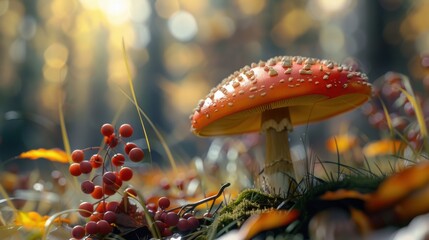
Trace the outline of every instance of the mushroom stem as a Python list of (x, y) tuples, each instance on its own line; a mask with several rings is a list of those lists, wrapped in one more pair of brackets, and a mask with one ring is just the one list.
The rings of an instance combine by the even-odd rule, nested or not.
[(279, 108), (277, 109), (267, 110), (262, 113), (261, 130), (266, 133), (266, 156), (264, 169), (265, 181), (269, 188), (284, 194), (289, 190), (291, 182), (292, 182), (295, 176), (290, 152), (288, 134), (292, 129), (292, 125), (290, 121), (289, 108)]

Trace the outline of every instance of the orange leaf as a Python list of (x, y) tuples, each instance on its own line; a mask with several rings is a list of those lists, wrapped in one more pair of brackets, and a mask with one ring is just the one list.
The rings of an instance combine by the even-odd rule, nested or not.
[(277, 228), (288, 225), (294, 221), (299, 217), (299, 211), (293, 209), (291, 210), (272, 210), (256, 215), (250, 217), (243, 225), (240, 229), (238, 235), (240, 235), (242, 239), (250, 239), (257, 234), (268, 230)]
[(359, 199), (365, 201), (369, 198), (369, 195), (368, 194), (364, 194), (357, 191), (344, 189), (338, 189), (340, 190), (332, 191), (328, 191), (324, 193), (324, 194), (320, 196), (320, 199), (324, 200), (331, 201), (346, 199)]
[(68, 157), (66, 153), (63, 151), (59, 149), (46, 149), (40, 148), (38, 149), (29, 151), (21, 153), (18, 157), (19, 158), (24, 158), (34, 160), (41, 158), (56, 162), (67, 163), (69, 163)]
[(326, 143), (326, 146), (328, 150), (332, 153), (344, 153), (348, 151), (353, 147), (357, 145), (358, 141), (356, 136), (351, 135), (347, 134), (342, 134), (344, 135), (333, 136), (328, 139)]
[(384, 140), (380, 140), (369, 143), (364, 147), (363, 152), (366, 157), (373, 157), (383, 155), (389, 155), (394, 154), (401, 153), (404, 148), (405, 148), (405, 144), (399, 140), (383, 139)]
[(394, 204), (420, 189), (429, 183), (429, 163), (425, 162), (426, 163), (420, 163), (415, 165), (389, 177), (389, 178), (382, 182), (376, 192), (372, 194), (370, 198), (367, 202), (366, 206), (369, 211), (379, 211), (390, 207)]
[(424, 214), (429, 212), (429, 200), (428, 202), (429, 194), (429, 187), (427, 184), (419, 190), (415, 191), (406, 198), (395, 204), (394, 211), (399, 218), (399, 219), (404, 221), (408, 221), (419, 215)]

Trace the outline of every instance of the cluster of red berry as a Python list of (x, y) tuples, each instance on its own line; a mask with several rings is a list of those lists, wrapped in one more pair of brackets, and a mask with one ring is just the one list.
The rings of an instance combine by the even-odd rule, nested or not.
[[(81, 189), (83, 193), (88, 194), (97, 201), (96, 203), (82, 202), (79, 207), (79, 214), (83, 217), (90, 219), (84, 226), (78, 225), (72, 229), (72, 236), (76, 239), (81, 239), (87, 235), (105, 235), (110, 233), (113, 229), (112, 225), (116, 222), (118, 207), (120, 203), (113, 201), (108, 201), (108, 197), (115, 194), (122, 187), (123, 182), (131, 180), (133, 176), (133, 171), (131, 168), (124, 166), (126, 159), (136, 162), (142, 161), (144, 157), (144, 151), (133, 142), (125, 142), (124, 139), (132, 136), (133, 132), (132, 126), (128, 124), (124, 124), (119, 127), (119, 135), (116, 135), (114, 127), (110, 124), (104, 124), (101, 128), (101, 133), (104, 137), (104, 141), (106, 145), (106, 149), (104, 158), (99, 152), (93, 155), (87, 160), (85, 160), (85, 150), (78, 149), (73, 151), (71, 155), (72, 163), (69, 168), (70, 174), (76, 177), (85, 174), (90, 174), (93, 170), (99, 171), (91, 180), (84, 180), (81, 184)], [(124, 196), (136, 196), (135, 190), (131, 188), (124, 189)], [(119, 152), (117, 148), (123, 142), (123, 153)]]
[[(210, 213), (215, 202), (222, 194), (224, 190), (229, 184), (224, 184), (216, 195), (208, 197), (194, 203), (189, 203), (179, 207), (170, 207), (171, 203), (169, 197), (161, 197), (153, 201), (148, 201), (145, 205), (146, 210), (142, 211), (132, 199), (136, 199), (138, 194), (135, 189), (123, 187), (123, 183), (132, 179), (134, 170), (124, 165), (127, 160), (138, 162), (144, 159), (144, 151), (134, 143), (125, 141), (125, 138), (131, 137), (134, 129), (128, 124), (124, 124), (119, 127), (117, 136), (114, 127), (110, 124), (104, 124), (101, 128), (101, 133), (104, 137), (105, 148), (101, 152), (99, 148), (80, 149), (74, 150), (71, 155), (72, 163), (69, 168), (70, 175), (77, 177), (96, 171), (91, 179), (81, 180), (81, 191), (91, 196), (96, 202), (82, 202), (79, 206), (79, 214), (86, 219), (86, 224), (74, 226), (71, 232), (72, 239), (101, 239), (112, 233), (123, 233), (122, 229), (129, 231), (130, 227), (135, 227), (136, 231), (142, 227), (157, 226), (157, 231), (151, 233), (151, 237), (170, 237), (176, 233), (187, 234), (201, 228), (208, 221), (212, 221), (214, 213)], [(212, 202), (210, 209), (201, 217), (194, 216), (196, 207), (207, 202)], [(186, 181), (182, 179), (174, 183), (181, 192), (185, 187)], [(170, 190), (170, 185), (167, 181), (161, 181), (162, 189), (166, 191)], [(113, 201), (110, 197), (117, 193), (123, 196), (121, 201)], [(96, 149), (98, 152), (87, 159), (85, 153)], [(149, 216), (144, 216), (146, 211)], [(123, 146), (122, 150), (117, 146)], [(141, 236), (145, 238), (149, 236)]]
[(149, 212), (154, 217), (155, 223), (162, 237), (167, 237), (173, 235), (173, 230), (177, 230), (180, 232), (185, 232), (192, 231), (196, 229), (200, 226), (199, 220), (191, 213), (186, 213), (181, 216), (180, 212), (176, 212), (171, 210), (167, 210), (170, 205), (170, 200), (166, 197), (162, 197), (158, 199), (158, 208), (153, 204), (149, 204), (146, 206)]
[[(420, 133), (420, 130), (416, 121), (416, 113), (412, 104), (402, 90), (407, 90), (408, 81), (405, 76), (390, 71), (374, 82), (374, 91), (376, 98), (375, 98), (364, 106), (364, 114), (368, 116), (369, 123), (374, 127), (380, 130), (389, 130), (389, 128), (383, 106), (386, 107), (389, 114), (391, 126), (404, 137), (413, 148), (418, 149), (422, 146), (423, 139)], [(423, 110), (425, 117), (429, 115), (429, 99), (425, 99), (417, 93), (414, 93), (416, 102), (418, 103)]]

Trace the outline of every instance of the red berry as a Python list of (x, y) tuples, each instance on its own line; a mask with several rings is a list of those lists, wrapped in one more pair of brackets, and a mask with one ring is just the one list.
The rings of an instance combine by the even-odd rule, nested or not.
[(115, 194), (116, 193), (116, 189), (115, 186), (111, 185), (108, 185), (104, 184), (103, 186), (103, 190), (104, 194), (109, 195), (107, 196), (111, 196)]
[(119, 128), (120, 137), (121, 136), (127, 138), (132, 136), (133, 132), (133, 129), (131, 125), (129, 124), (122, 124)]
[(133, 176), (133, 172), (131, 168), (127, 167), (122, 167), (120, 171), (119, 172), (119, 176), (121, 180), (125, 181), (129, 181)]
[(163, 237), (167, 237), (172, 235), (173, 233), (171, 229), (169, 228), (163, 228), (165, 229), (161, 230), (161, 234)]
[(95, 186), (93, 192), (92, 191), (91, 196), (95, 199), (101, 199), (103, 196), (103, 190), (101, 186)]
[(111, 124), (105, 123), (107, 124), (103, 124), (100, 130), (101, 130), (102, 135), (107, 137), (108, 136), (112, 135), (114, 132), (114, 128)]
[(111, 160), (113, 165), (117, 167), (119, 167), (123, 165), (125, 161), (125, 156), (123, 154), (119, 153), (118, 153), (114, 155)]
[(82, 150), (78, 149), (72, 152), (71, 157), (72, 161), (76, 163), (79, 163), (84, 160), (84, 152)]
[(168, 212), (165, 218), (165, 223), (169, 226), (176, 226), (177, 222), (178, 224), (179, 219), (179, 215), (178, 215), (174, 212)]
[(124, 191), (124, 193), (128, 194), (128, 196), (135, 197), (137, 197), (137, 193), (135, 189), (131, 188), (126, 188)]
[(105, 220), (99, 220), (97, 223), (98, 229), (100, 234), (102, 235), (106, 235), (110, 233), (113, 229), (111, 225)]
[(129, 158), (134, 162), (138, 162), (142, 160), (143, 160), (144, 157), (144, 153), (142, 149), (137, 147), (136, 147), (132, 149), (131, 149), (129, 153)]
[(115, 186), (115, 185), (112, 184), (112, 185), (103, 184), (103, 193), (106, 195), (110, 196), (115, 194), (117, 190)]
[(170, 200), (166, 197), (162, 197), (158, 199), (158, 206), (162, 209), (167, 209), (170, 205)]
[(94, 210), (93, 208), (93, 204), (88, 202), (83, 202), (79, 205), (79, 209), (82, 211), (79, 211), (79, 214), (83, 217), (88, 217), (92, 215), (90, 214), (92, 214)]
[(166, 212), (162, 210), (157, 210), (159, 211), (156, 211), (154, 218), (155, 220), (159, 220), (163, 222), (165, 222), (165, 218), (167, 214)]
[(86, 174), (90, 173), (92, 170), (92, 166), (90, 162), (86, 160), (84, 161), (83, 161), (79, 163), (80, 165), (80, 167), (81, 173)]
[(102, 201), (100, 202), (99, 202), (95, 210), (95, 211), (99, 213), (103, 213), (107, 211), (106, 208), (106, 207), (108, 203), (106, 201)]
[(116, 147), (118, 143), (118, 139), (114, 133), (109, 136), (106, 136), (104, 139), (105, 143), (111, 148), (112, 148)]
[(180, 218), (177, 224), (178, 225), (176, 225), (180, 232), (181, 231), (188, 231), (191, 227), (190, 223), (186, 220), (188, 219)]
[(188, 218), (187, 221), (188, 221), (190, 225), (192, 230), (196, 229), (198, 228), (200, 224), (198, 219), (196, 217), (192, 216)]
[(72, 163), (69, 167), (69, 171), (72, 176), (77, 176), (81, 175), (80, 164), (78, 163)]
[(179, 190), (184, 190), (185, 184), (185, 180), (180, 178), (181, 179), (176, 179), (174, 182), (176, 186)]
[(93, 168), (98, 168), (102, 166), (103, 162), (103, 158), (98, 154), (95, 154), (90, 158), (90, 162)]
[(115, 201), (110, 201), (112, 202), (108, 202), (106, 205), (106, 211), (110, 211), (115, 212), (117, 209), (119, 205), (119, 202)]
[(117, 218), (116, 213), (112, 211), (106, 211), (104, 214), (103, 219), (107, 221), (109, 223), (115, 223)]
[(112, 188), (115, 192), (122, 186), (123, 182), (119, 176), (117, 174), (115, 182), (113, 185), (111, 185)]
[(104, 215), (103, 213), (95, 212), (89, 217), (90, 222), (91, 221), (98, 222), (98, 221), (103, 219), (103, 215)]
[(82, 226), (78, 225), (74, 227), (73, 226), (72, 232), (72, 236), (77, 239), (82, 239), (85, 235), (85, 228)]
[(149, 211), (156, 212), (157, 208), (156, 204), (154, 203), (148, 203), (146, 206), (146, 207)]
[(127, 142), (124, 147), (124, 150), (127, 155), (129, 154), (130, 150), (136, 147), (138, 147), (135, 143), (131, 142)]
[(164, 190), (168, 191), (170, 188), (170, 184), (168, 180), (164, 178), (165, 179), (161, 179), (160, 183), (160, 187)]
[(94, 191), (95, 187), (94, 183), (91, 181), (87, 180), (81, 183), (81, 189), (83, 193), (90, 194)]
[(85, 228), (87, 234), (97, 234), (98, 232), (98, 227), (95, 221), (90, 221), (86, 223)]
[(167, 227), (167, 225), (163, 222), (159, 220), (156, 220), (155, 223), (158, 229), (161, 231)]
[(404, 112), (409, 116), (415, 116), (415, 111), (413, 105), (412, 106), (411, 102), (406, 102), (404, 105)]
[(103, 182), (107, 185), (113, 185), (115, 183), (116, 179), (116, 174), (112, 172), (108, 171), (109, 172), (104, 173), (103, 178)]

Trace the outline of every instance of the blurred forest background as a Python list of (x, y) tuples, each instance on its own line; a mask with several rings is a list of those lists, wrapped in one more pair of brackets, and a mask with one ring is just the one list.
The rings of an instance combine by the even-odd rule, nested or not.
[[(128, 78), (122, 51), (122, 39), (129, 57), (138, 103), (164, 135), (171, 148), (182, 159), (206, 154), (210, 139), (201, 139), (192, 135), (188, 118), (199, 99), (203, 97), (225, 77), (247, 64), (279, 55), (297, 55), (330, 59), (359, 66), (369, 77), (371, 82), (388, 71), (395, 71), (408, 75), (417, 89), (428, 88), (429, 81), (429, 0), (287, 0), (281, 1), (251, 0), (78, 0), (0, 0), (0, 160), (6, 160), (26, 150), (40, 148), (63, 148), (59, 122), (59, 106), (62, 105), (72, 148), (96, 146), (101, 142), (99, 127), (106, 122), (110, 122), (125, 103), (117, 124), (128, 122), (135, 126), (138, 138), (143, 136), (135, 108), (120, 90), (129, 93)], [(335, 132), (339, 121), (353, 121), (346, 115), (325, 123), (326, 129)], [(149, 137), (156, 150), (159, 142), (150, 130)], [(372, 130), (360, 117), (360, 131)], [(320, 134), (310, 127), (313, 136)]]

